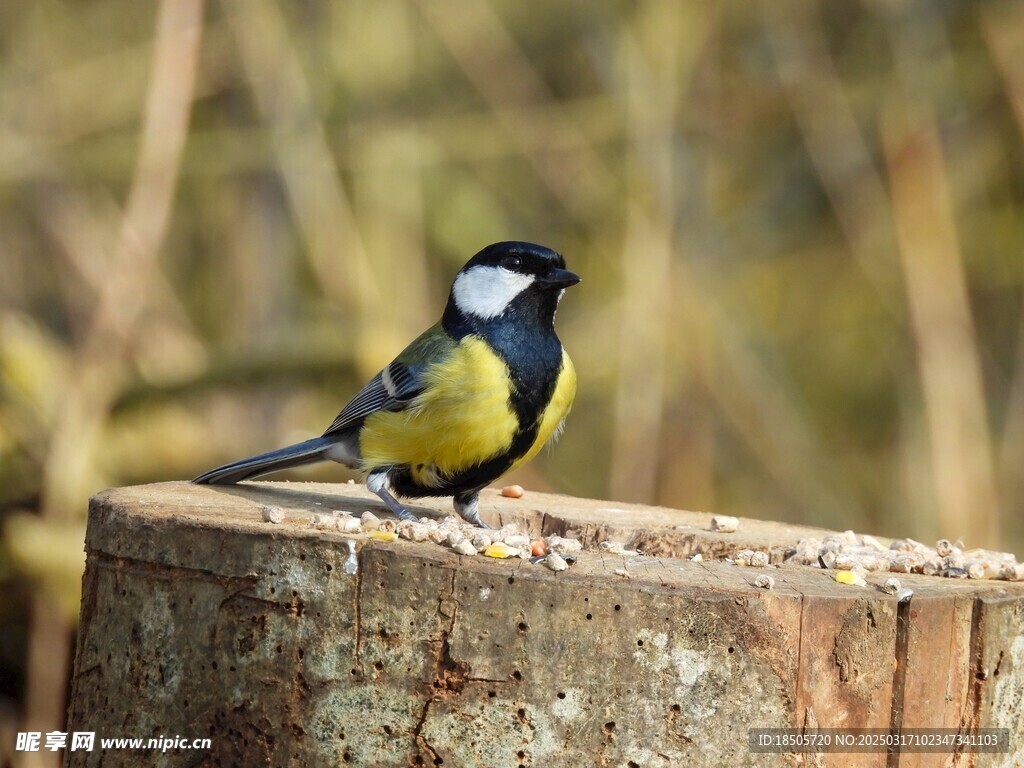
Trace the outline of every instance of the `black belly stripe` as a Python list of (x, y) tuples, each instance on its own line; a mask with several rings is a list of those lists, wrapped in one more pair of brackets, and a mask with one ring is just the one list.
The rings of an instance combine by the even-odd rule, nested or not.
[[(397, 494), (411, 497), (434, 496), (447, 496), (475, 492), (489, 484), (509, 470), (513, 463), (527, 453), (537, 439), (541, 421), (542, 409), (535, 411), (532, 418), (517, 407), (513, 396), (513, 407), (519, 420), (519, 426), (508, 449), (490, 459), (447, 478), (440, 487), (427, 487), (416, 484), (409, 466), (397, 467), (392, 471), (392, 486)], [(552, 393), (557, 380), (557, 373), (550, 389)], [(550, 393), (544, 402), (550, 402)]]

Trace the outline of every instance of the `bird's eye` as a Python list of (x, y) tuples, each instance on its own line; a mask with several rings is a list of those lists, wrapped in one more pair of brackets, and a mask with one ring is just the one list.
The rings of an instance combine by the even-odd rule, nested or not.
[(502, 260), (501, 265), (504, 269), (511, 271), (516, 271), (521, 267), (522, 261), (519, 256), (507, 256)]

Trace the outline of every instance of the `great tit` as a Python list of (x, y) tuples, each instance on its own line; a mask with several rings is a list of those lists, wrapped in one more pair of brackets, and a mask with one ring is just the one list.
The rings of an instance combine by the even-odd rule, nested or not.
[(204, 484), (230, 484), (282, 469), (330, 459), (366, 473), (366, 485), (401, 519), (415, 519), (395, 497), (453, 496), (455, 510), (464, 520), (483, 526), (478, 509), (479, 493), (486, 485), (532, 458), (551, 437), (559, 435), (576, 393), (576, 372), (554, 329), (555, 313), (566, 288), (580, 282), (580, 277), (565, 268), (564, 257), (550, 249), (526, 242), (500, 242), (482, 249), (457, 273), (441, 321), (420, 335), (347, 404), (321, 437), (228, 464), (200, 475), (192, 482)]

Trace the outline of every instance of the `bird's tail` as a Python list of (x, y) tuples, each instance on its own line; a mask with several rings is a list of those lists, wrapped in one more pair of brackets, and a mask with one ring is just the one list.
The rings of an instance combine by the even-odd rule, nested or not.
[(272, 472), (323, 460), (325, 450), (336, 444), (338, 440), (328, 437), (318, 437), (290, 446), (230, 463), (209, 471), (195, 478), (192, 482), (198, 484), (232, 484)]

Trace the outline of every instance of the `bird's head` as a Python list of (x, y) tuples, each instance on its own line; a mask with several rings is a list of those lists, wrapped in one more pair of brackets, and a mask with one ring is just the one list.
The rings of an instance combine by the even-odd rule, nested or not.
[(554, 312), (564, 289), (580, 282), (581, 278), (565, 268), (563, 256), (552, 250), (532, 243), (511, 241), (492, 244), (480, 251), (460, 270), (453, 283), (449, 305), (468, 320), (477, 322), (493, 320), (506, 315), (512, 310), (520, 309), (523, 315), (534, 315), (543, 322), (553, 323)]

